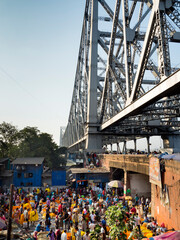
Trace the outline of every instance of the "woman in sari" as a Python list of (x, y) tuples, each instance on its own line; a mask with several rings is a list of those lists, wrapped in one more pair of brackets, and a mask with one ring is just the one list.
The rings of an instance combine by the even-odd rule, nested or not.
[(38, 215), (37, 210), (33, 207), (31, 211), (30, 212), (30, 221), (32, 226), (34, 226), (36, 220), (37, 222), (38, 220)]

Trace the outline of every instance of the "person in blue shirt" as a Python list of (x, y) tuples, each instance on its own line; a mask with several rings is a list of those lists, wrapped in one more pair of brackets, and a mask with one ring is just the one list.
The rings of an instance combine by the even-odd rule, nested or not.
[(101, 222), (103, 226), (106, 226), (106, 222), (104, 218), (103, 219)]
[(40, 232), (42, 229), (42, 221), (40, 221), (38, 225), (36, 227), (35, 231)]

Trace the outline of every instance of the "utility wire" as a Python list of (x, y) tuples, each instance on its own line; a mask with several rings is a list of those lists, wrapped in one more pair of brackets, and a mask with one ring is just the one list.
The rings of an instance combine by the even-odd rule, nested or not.
[(25, 88), (18, 82), (20, 81), (18, 81), (5, 70), (0, 66), (0, 70), (11, 80), (16, 83), (19, 87), (20, 88), (24, 91), (30, 96), (34, 99), (38, 100), (38, 101), (42, 104), (43, 103), (39, 101), (39, 99), (38, 99), (34, 96)]
[[(20, 88), (24, 91), (31, 97), (35, 100), (39, 102), (39, 104), (46, 108), (47, 109), (54, 114), (54, 111), (53, 113), (52, 108), (47, 107), (44, 102), (42, 102), (35, 96), (30, 93), (27, 89), (22, 86), (23, 85), (18, 82), (20, 81), (18, 81), (11, 75), (5, 70), (0, 66), (0, 71), (1, 71), (11, 80), (16, 83), (19, 87)], [(60, 115), (57, 114), (57, 111), (56, 114), (58, 115), (56, 115), (60, 120)]]

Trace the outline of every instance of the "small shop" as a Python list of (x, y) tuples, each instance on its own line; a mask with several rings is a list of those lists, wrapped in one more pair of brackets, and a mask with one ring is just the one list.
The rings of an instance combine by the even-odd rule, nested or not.
[[(107, 182), (109, 182), (110, 171), (103, 167), (100, 167), (98, 168), (91, 169), (87, 168), (72, 168), (68, 170), (67, 175), (67, 181), (69, 181), (69, 183), (73, 184), (73, 187), (86, 187), (91, 187), (92, 189), (96, 187), (104, 188), (105, 187)], [(73, 178), (73, 182), (72, 180)], [(72, 179), (69, 179), (70, 178)]]

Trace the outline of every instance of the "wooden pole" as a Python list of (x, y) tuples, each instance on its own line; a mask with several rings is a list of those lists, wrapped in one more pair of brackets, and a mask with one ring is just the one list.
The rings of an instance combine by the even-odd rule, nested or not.
[(10, 189), (10, 196), (9, 211), (8, 226), (7, 236), (7, 240), (11, 240), (11, 236), (12, 224), (12, 212), (13, 198), (14, 186), (15, 185), (11, 184)]
[(124, 170), (124, 196), (126, 196), (127, 192), (127, 172), (128, 171)]

